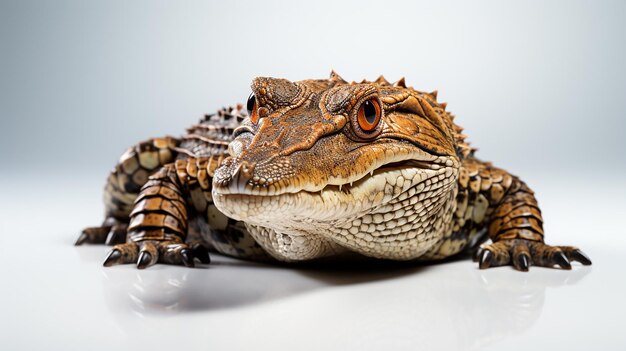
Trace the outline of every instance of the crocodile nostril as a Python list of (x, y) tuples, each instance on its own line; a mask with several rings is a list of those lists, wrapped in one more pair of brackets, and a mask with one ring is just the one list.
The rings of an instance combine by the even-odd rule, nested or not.
[(230, 185), (229, 187), (232, 193), (238, 193), (242, 192), (245, 188), (245, 186), (248, 182), (253, 176), (254, 171), (255, 163), (250, 163), (246, 161), (241, 161), (231, 176)]

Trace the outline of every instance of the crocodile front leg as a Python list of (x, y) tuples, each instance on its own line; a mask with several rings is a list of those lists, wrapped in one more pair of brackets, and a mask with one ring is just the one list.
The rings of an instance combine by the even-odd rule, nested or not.
[(473, 158), (465, 159), (459, 174), (456, 208), (450, 232), (438, 249), (437, 256), (444, 257), (458, 252), (465, 246), (476, 239), (480, 232), (486, 230), (492, 244), (482, 244), (475, 253), (474, 260), (479, 262), (480, 269), (510, 264), (519, 271), (528, 271), (530, 265), (549, 267), (557, 266), (563, 269), (571, 269), (570, 261), (577, 261), (585, 265), (591, 265), (590, 259), (578, 248), (570, 246), (551, 246), (544, 243), (543, 219), (533, 192), (523, 181), (505, 171)]
[(74, 245), (80, 245), (84, 243), (104, 243), (111, 245), (125, 242), (130, 212), (142, 186), (147, 182), (150, 175), (164, 165), (174, 161), (179, 140), (172, 137), (154, 138), (140, 143), (126, 150), (115, 167), (108, 176), (104, 191), (105, 219), (100, 226), (84, 228)]
[[(533, 192), (525, 183), (518, 178), (488, 164), (477, 162), (468, 163), (469, 170), (474, 176), (474, 180), (469, 179), (469, 186), (472, 188), (472, 181), (480, 183), (479, 195), (488, 196), (494, 204), (493, 211), (488, 217), (488, 233), (493, 243), (481, 245), (477, 251), (475, 257), (481, 269), (492, 267), (512, 264), (517, 270), (528, 271), (530, 265), (549, 267), (557, 266), (563, 269), (571, 269), (570, 261), (577, 261), (585, 265), (590, 265), (591, 261), (583, 252), (576, 247), (568, 246), (551, 246), (544, 243), (543, 219)], [(493, 181), (501, 179), (500, 188), (493, 186)], [(470, 192), (477, 190), (475, 184)]]
[(189, 212), (195, 202), (207, 200), (194, 198), (198, 196), (202, 197), (210, 193), (210, 185), (207, 166), (211, 158), (190, 158), (165, 165), (149, 179), (141, 189), (131, 212), (126, 243), (115, 245), (107, 256), (104, 265), (109, 266), (117, 264), (136, 263), (138, 268), (143, 269), (156, 263), (183, 264), (189, 267), (194, 267), (194, 258), (198, 258), (202, 263), (210, 263), (208, 248), (200, 244), (191, 244), (185, 243), (188, 228)]

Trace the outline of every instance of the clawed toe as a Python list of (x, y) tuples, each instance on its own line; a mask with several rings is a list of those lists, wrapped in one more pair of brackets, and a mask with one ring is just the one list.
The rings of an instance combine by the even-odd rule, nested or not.
[(210, 263), (210, 259), (207, 248), (202, 244), (192, 244), (171, 244), (163, 247), (163, 251), (162, 255), (164, 263), (177, 264), (182, 264), (188, 267), (195, 267), (195, 258), (202, 263), (206, 264)]
[(152, 263), (153, 259), (153, 258), (151, 254), (149, 252), (145, 251), (141, 251), (138, 258), (137, 263), (137, 268), (140, 269), (144, 269), (152, 265), (157, 262)]
[(121, 251), (116, 249), (112, 249), (107, 256), (104, 261), (103, 266), (108, 267), (118, 264), (122, 256), (122, 255)]
[(479, 268), (482, 269), (486, 269), (490, 267), (492, 262), (493, 254), (488, 250), (483, 250), (479, 261)]
[(127, 230), (127, 224), (119, 224), (111, 227), (111, 228), (106, 237), (105, 244), (111, 246), (122, 243), (126, 242)]
[(87, 243), (99, 244), (104, 243), (107, 236), (112, 226), (102, 226), (100, 227), (90, 227), (83, 229), (79, 236), (74, 245), (78, 246)]
[(189, 249), (185, 248), (186, 249), (181, 249), (180, 252), (181, 259), (184, 265), (188, 267), (193, 267), (195, 266), (193, 258), (193, 254)]
[(77, 246), (81, 245), (86, 242), (87, 242), (89, 238), (88, 234), (83, 231), (79, 236), (79, 237), (76, 241), (74, 245)]
[(590, 265), (593, 263), (592, 262), (586, 254), (579, 249), (574, 249), (570, 252), (565, 252), (568, 256), (570, 261), (576, 261), (584, 265)]
[(563, 269), (564, 269), (568, 270), (572, 268), (570, 263), (568, 259), (564, 253), (562, 252), (556, 252), (553, 259), (555, 264), (559, 266)]
[(211, 261), (209, 253), (209, 249), (204, 245), (199, 243), (193, 243), (195, 244), (191, 244), (191, 249), (194, 256), (196, 258), (202, 263), (205, 264), (209, 264)]
[(101, 226), (94, 227), (90, 227), (83, 229), (75, 243), (76, 246), (86, 243), (113, 245), (123, 243), (126, 241), (127, 227), (129, 226), (112, 217), (107, 217)]
[(527, 272), (529, 270), (530, 262), (528, 255), (524, 254), (520, 254), (514, 259), (513, 264), (514, 268), (518, 270), (523, 272)]
[(108, 267), (115, 265), (132, 263), (137, 260), (138, 254), (138, 246), (134, 243), (126, 243), (124, 244), (119, 244), (114, 246), (109, 253), (103, 263), (103, 266)]

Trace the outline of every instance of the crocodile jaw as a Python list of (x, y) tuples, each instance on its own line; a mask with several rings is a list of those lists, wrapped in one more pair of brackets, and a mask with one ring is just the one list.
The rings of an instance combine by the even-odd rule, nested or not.
[[(301, 191), (270, 196), (246, 194), (230, 194), (221, 192), (214, 186), (212, 195), (217, 208), (229, 217), (254, 225), (270, 228), (283, 233), (305, 234), (310, 233), (325, 234), (333, 228), (366, 216), (383, 215), (387, 212), (391, 213), (393, 208), (386, 208), (389, 204), (399, 201), (412, 201), (414, 206), (419, 206), (420, 193), (448, 187), (456, 180), (457, 169), (454, 158), (452, 164), (443, 159), (441, 164), (432, 164), (431, 168), (401, 167), (382, 168), (353, 183), (340, 186), (330, 185), (317, 192)], [(446, 191), (442, 191), (436, 196), (443, 196)], [(414, 200), (408, 199), (415, 196)]]

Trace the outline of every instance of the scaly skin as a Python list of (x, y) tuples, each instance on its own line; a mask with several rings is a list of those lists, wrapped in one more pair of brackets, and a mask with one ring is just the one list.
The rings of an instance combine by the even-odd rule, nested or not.
[(351, 252), (382, 259), (403, 260), (435, 260), (449, 257), (476, 246), (489, 237), (493, 243), (480, 245), (475, 256), (480, 268), (508, 265), (525, 272), (532, 265), (569, 269), (571, 260), (591, 265), (590, 260), (575, 247), (545, 245), (541, 214), (532, 191), (518, 178), (474, 157), (474, 153), (443, 103), (436, 102), (437, 92), (426, 93), (407, 87), (402, 79), (392, 85), (381, 77), (373, 82), (347, 83), (333, 72), (328, 80), (307, 80), (293, 83), (284, 79), (258, 78), (253, 81), (248, 116), (244, 115), (241, 106), (220, 111), (188, 129), (188, 134), (180, 139), (155, 139), (128, 150), (109, 177), (105, 191), (106, 216), (102, 226), (84, 230), (77, 242), (116, 244), (105, 261), (105, 265), (136, 262), (139, 269), (160, 262), (193, 266), (195, 258), (208, 263), (208, 248), (228, 255), (255, 260), (304, 261)]

